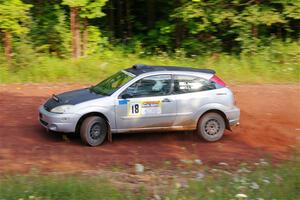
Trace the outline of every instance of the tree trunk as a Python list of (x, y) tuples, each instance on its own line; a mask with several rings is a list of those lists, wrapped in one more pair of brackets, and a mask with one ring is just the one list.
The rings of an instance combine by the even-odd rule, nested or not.
[(84, 18), (83, 25), (83, 30), (82, 45), (82, 56), (85, 56), (87, 54), (88, 38), (88, 19), (86, 18)]
[[(255, 38), (259, 37), (258, 36), (258, 28), (256, 24), (252, 24), (251, 28), (252, 36)], [(260, 0), (255, 0), (255, 4), (259, 5), (260, 4)]]
[(123, 2), (118, 0), (117, 3), (117, 24), (118, 22), (117, 27), (117, 37), (122, 37), (120, 38), (124, 39), (124, 31), (123, 27), (124, 23), (123, 12)]
[(114, 19), (115, 21), (114, 16), (115, 16), (114, 11), (114, 1), (112, 0), (110, 0), (109, 3), (108, 15), (109, 25), (111, 33), (111, 40), (112, 42), (115, 36), (115, 23)]
[(176, 48), (180, 48), (181, 44), (182, 36), (182, 27), (180, 22), (179, 19), (176, 19), (175, 34), (175, 46)]
[[(183, 25), (180, 19), (176, 18), (175, 21), (176, 26), (175, 27), (175, 46), (176, 48), (180, 48), (181, 46), (181, 42), (182, 44), (184, 30)], [(176, 0), (175, 2), (176, 8), (180, 8), (178, 7), (182, 6), (182, 4), (181, 0)]]
[(155, 0), (147, 0), (147, 8), (148, 10), (147, 15), (148, 13), (147, 18), (147, 24), (149, 29), (153, 28), (155, 20)]
[(127, 30), (127, 39), (130, 38), (131, 38), (132, 34), (132, 26), (131, 22), (130, 7), (130, 0), (126, 0), (126, 14)]
[(256, 25), (252, 25), (251, 29), (252, 35), (255, 39), (256, 38), (258, 37), (258, 30)]
[(8, 63), (11, 63), (12, 57), (12, 48), (11, 33), (6, 31), (2, 33), (4, 34), (3, 40), (4, 46), (5, 56)]
[(78, 19), (78, 8), (76, 7), (71, 7), (70, 14), (71, 25), (72, 41), (72, 57), (75, 58), (79, 58), (81, 53), (80, 48), (80, 25)]

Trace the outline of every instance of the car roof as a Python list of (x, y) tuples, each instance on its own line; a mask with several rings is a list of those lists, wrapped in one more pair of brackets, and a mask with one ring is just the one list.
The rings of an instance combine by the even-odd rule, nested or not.
[(167, 71), (173, 71), (192, 72), (197, 72), (210, 74), (214, 74), (216, 73), (214, 70), (210, 69), (201, 69), (189, 67), (169, 66), (153, 66), (141, 64), (135, 64), (130, 68), (124, 69), (127, 71), (136, 75), (138, 75), (150, 72)]

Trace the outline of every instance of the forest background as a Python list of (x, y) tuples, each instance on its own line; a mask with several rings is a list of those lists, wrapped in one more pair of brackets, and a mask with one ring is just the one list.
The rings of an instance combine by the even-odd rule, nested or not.
[(0, 0), (0, 82), (71, 82), (95, 82), (120, 69), (129, 67), (136, 63), (141, 63), (155, 65), (177, 65), (214, 69), (226, 79), (234, 82), (251, 83), (279, 83), (299, 82), (300, 66), (300, 0), (294, 0), (153, 0), (53, 0), (49, 1), (37, 0)]

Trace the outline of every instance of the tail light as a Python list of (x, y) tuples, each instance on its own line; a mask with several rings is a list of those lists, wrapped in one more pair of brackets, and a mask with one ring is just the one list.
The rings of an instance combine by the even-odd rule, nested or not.
[(219, 76), (214, 75), (213, 76), (210, 80), (218, 84), (218, 85), (222, 87), (226, 87), (226, 86), (225, 82), (218, 77)]

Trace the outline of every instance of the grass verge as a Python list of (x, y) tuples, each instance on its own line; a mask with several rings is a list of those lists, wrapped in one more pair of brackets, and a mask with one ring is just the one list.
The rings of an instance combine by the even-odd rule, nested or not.
[(56, 57), (50, 57), (39, 55), (31, 56), (10, 67), (0, 60), (0, 83), (25, 82), (73, 82), (96, 83), (111, 74), (121, 69), (130, 67), (134, 64), (164, 65), (185, 66), (189, 66), (197, 68), (208, 68), (215, 69), (220, 76), (226, 81), (233, 83), (300, 83), (300, 54), (298, 43), (292, 43), (287, 46), (280, 45), (268, 48), (253, 55), (242, 55), (238, 56), (222, 54), (217, 54), (209, 56), (196, 56), (188, 58), (178, 50), (172, 57), (162, 53), (159, 55), (145, 55), (143, 52), (134, 54), (127, 54), (121, 51), (116, 50), (110, 51), (105, 49), (101, 54), (85, 57), (77, 60), (65, 59), (60, 59)]
[(11, 200), (42, 200), (87, 199), (91, 200), (96, 199), (110, 199), (114, 200), (123, 199), (163, 199), (167, 200), (176, 199), (185, 200), (201, 199), (210, 200), (237, 199), (236, 194), (244, 194), (250, 199), (260, 200), (275, 199), (296, 200), (300, 199), (300, 160), (298, 156), (295, 160), (284, 164), (278, 167), (274, 167), (263, 159), (251, 166), (248, 164), (243, 164), (237, 169), (231, 170), (225, 165), (214, 169), (208, 168), (203, 171), (198, 173), (197, 178), (189, 178), (186, 185), (182, 184), (175, 177), (173, 183), (162, 187), (160, 194), (154, 194), (142, 188), (135, 190), (124, 188), (119, 188), (115, 186), (109, 181), (100, 177), (95, 176), (71, 175), (41, 175), (37, 174), (21, 175), (5, 175), (0, 178), (0, 199)]

